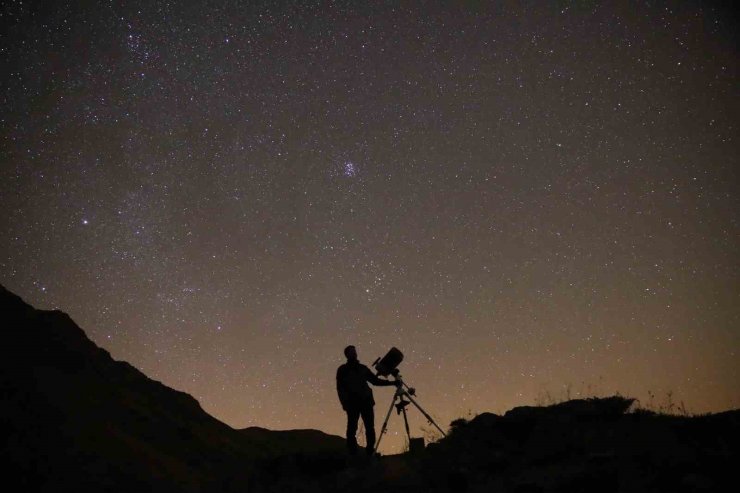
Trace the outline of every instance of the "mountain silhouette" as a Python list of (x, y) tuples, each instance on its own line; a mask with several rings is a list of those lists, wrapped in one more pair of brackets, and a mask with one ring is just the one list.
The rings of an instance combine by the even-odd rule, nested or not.
[(240, 430), (242, 435), (249, 439), (250, 443), (258, 445), (270, 456), (275, 456), (291, 454), (344, 451), (346, 447), (344, 438), (327, 434), (318, 430), (309, 429), (283, 430), (271, 430), (259, 427), (250, 427)]
[(315, 430), (274, 431), (257, 427), (235, 430), (206, 413), (194, 398), (151, 379), (127, 363), (117, 361), (87, 338), (83, 331), (63, 312), (36, 310), (0, 285), (0, 314), (4, 339), (0, 349), (0, 437), (0, 459), (5, 469), (4, 491), (157, 492), (415, 492), (671, 492), (734, 491), (735, 471), (740, 458), (740, 410), (700, 416), (672, 416), (634, 409), (634, 399), (619, 396), (571, 400), (554, 405), (517, 407), (500, 416), (490, 413), (453, 421), (447, 437), (417, 452), (358, 462), (346, 458), (343, 439)]
[(151, 379), (126, 362), (114, 361), (108, 352), (93, 343), (68, 315), (59, 311), (36, 310), (0, 285), (0, 318), (3, 322), (3, 343), (0, 347), (0, 423), (5, 437), (0, 444), (0, 457), (9, 475), (4, 482), (24, 491), (243, 491), (255, 481), (257, 466), (272, 456), (310, 450), (342, 450), (344, 440), (313, 430), (275, 432), (254, 428), (235, 430), (206, 413), (194, 398)]
[(429, 491), (448, 491), (451, 484), (461, 491), (597, 492), (659, 492), (734, 491), (735, 472), (740, 450), (740, 410), (694, 417), (667, 415), (638, 410), (628, 412), (635, 400), (619, 396), (572, 400), (545, 407), (521, 407), (512, 409), (502, 416), (484, 412), (470, 421), (459, 420), (448, 437), (428, 449), (421, 469), (425, 484), (446, 485)]

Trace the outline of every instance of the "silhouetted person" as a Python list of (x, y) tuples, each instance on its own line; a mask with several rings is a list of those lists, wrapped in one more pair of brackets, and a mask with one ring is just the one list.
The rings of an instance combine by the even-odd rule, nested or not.
[(347, 415), (347, 429), (346, 434), (348, 451), (352, 455), (356, 455), (358, 447), (356, 436), (359, 417), (362, 417), (366, 435), (366, 451), (369, 457), (373, 454), (375, 442), (374, 413), (373, 408), (375, 404), (372, 391), (367, 382), (377, 386), (395, 386), (396, 382), (380, 379), (369, 369), (358, 361), (357, 353), (354, 346), (347, 346), (343, 352), (348, 361), (337, 369), (337, 390), (340, 402)]

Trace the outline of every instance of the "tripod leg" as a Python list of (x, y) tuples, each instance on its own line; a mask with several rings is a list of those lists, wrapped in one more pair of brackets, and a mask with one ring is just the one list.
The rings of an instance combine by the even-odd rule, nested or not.
[(387, 413), (380, 433), (375, 444), (375, 448), (374, 451), (377, 452), (378, 448), (383, 436), (387, 429), (387, 425), (395, 403), (396, 399), (398, 396), (398, 392), (396, 392), (393, 397), (389, 408)]
[(411, 441), (410, 430), (407, 416), (407, 412), (405, 407), (402, 408), (402, 410), (404, 419), (406, 434), (407, 432), (407, 436), (409, 443), (409, 449), (411, 445), (410, 439)]
[(446, 433), (441, 429), (428, 413), (418, 404), (414, 398), (409, 395), (406, 396), (425, 417), (430, 423), (434, 425), (441, 434), (446, 437)]

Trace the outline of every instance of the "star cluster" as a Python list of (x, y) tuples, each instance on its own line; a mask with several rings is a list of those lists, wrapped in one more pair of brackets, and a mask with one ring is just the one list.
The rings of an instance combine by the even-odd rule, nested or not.
[[(346, 344), (355, 344), (367, 365), (394, 345), (404, 351), (403, 376), (418, 389), (420, 401), (442, 425), (469, 412), (501, 411), (551, 395), (572, 397), (619, 391), (642, 399), (671, 393), (695, 413), (740, 406), (737, 155), (737, 27), (731, 15), (707, 5), (476, 2), (452, 6), (447, 3), (281, 2), (33, 2), (10, 1), (3, 8), (0, 204), (3, 210), (0, 250), (0, 281), (38, 307), (64, 309), (101, 346), (164, 383), (194, 395), (208, 412), (234, 427), (315, 428), (342, 435), (345, 419), (335, 394), (334, 375)], [(389, 450), (402, 447), (402, 425), (392, 422)], [(376, 415), (384, 414), (391, 392), (378, 388)], [(415, 434), (424, 419), (411, 414)]]

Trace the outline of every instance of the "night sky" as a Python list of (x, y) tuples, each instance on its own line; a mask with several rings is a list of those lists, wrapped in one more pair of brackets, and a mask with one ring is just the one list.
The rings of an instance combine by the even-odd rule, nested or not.
[[(206, 411), (234, 427), (315, 428), (342, 435), (345, 424), (333, 381), (346, 344), (354, 344), (366, 365), (395, 345), (405, 353), (401, 374), (417, 389), (419, 401), (443, 425), (470, 412), (498, 412), (555, 397), (622, 393), (658, 405), (671, 398), (695, 413), (740, 407), (740, 303), (738, 197), (738, 46), (736, 18), (706, 2), (607, 4), (600, 2), (467, 3), (405, 2), (9, 2), (3, 2), (1, 41), (2, 107), (0, 126), (0, 282), (39, 308), (64, 310), (102, 347), (156, 379), (196, 397)], [(376, 388), (378, 430), (391, 399), (392, 388)], [(393, 417), (386, 453), (402, 447), (402, 420)], [(419, 436), (423, 417), (411, 411), (412, 430)]]

